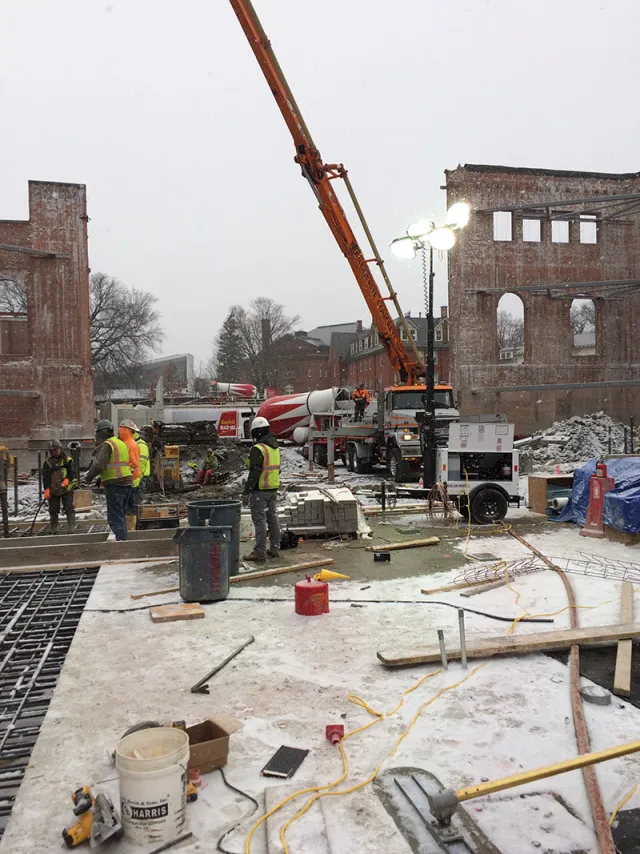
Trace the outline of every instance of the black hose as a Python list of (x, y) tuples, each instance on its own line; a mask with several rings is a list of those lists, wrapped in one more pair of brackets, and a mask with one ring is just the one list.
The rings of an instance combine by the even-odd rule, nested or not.
[(224, 783), (227, 787), (253, 803), (254, 809), (249, 813), (244, 816), (230, 828), (222, 834), (218, 840), (216, 849), (224, 854), (236, 854), (236, 852), (232, 852), (224, 848), (222, 844), (226, 837), (236, 830), (239, 825), (256, 812), (259, 808), (258, 801), (249, 794), (229, 783), (225, 775), (222, 766), (219, 769)]

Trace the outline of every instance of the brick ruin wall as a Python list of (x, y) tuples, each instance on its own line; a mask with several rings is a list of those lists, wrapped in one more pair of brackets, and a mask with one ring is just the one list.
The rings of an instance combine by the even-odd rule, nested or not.
[(90, 351), (89, 298), (89, 276), (87, 236), (86, 189), (83, 185), (40, 182), (29, 182), (29, 221), (0, 221), (0, 244), (53, 253), (54, 258), (0, 249), (0, 278), (17, 281), (25, 287), (28, 303), (26, 351), (17, 354), (0, 350), (0, 439), (17, 446), (29, 439), (68, 438), (93, 435), (93, 386)]
[[(542, 219), (540, 242), (523, 242), (523, 216), (514, 213), (512, 241), (495, 241), (493, 215), (476, 211), (553, 200), (565, 200), (640, 192), (640, 175), (603, 175), (535, 170), (464, 166), (447, 172), (447, 204), (465, 199), (475, 212), (449, 255), (449, 299), (452, 372), (462, 414), (506, 412), (518, 432), (533, 431), (574, 415), (603, 410), (615, 418), (627, 421), (632, 414), (640, 422), (640, 289), (615, 299), (607, 298), (607, 290), (582, 289), (581, 294), (594, 299), (596, 311), (595, 355), (581, 355), (574, 350), (569, 311), (577, 290), (560, 298), (518, 289), (524, 286), (640, 278), (640, 214), (597, 223), (597, 243), (580, 243), (580, 222), (569, 222), (569, 243), (551, 242), (551, 221)], [(497, 337), (497, 304), (504, 293), (518, 294), (524, 305), (524, 364), (500, 364)], [(588, 205), (568, 210), (589, 213)]]

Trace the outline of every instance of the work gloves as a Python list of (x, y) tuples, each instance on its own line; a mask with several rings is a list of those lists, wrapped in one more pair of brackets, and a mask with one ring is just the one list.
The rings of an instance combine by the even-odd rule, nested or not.
[(51, 492), (49, 488), (46, 488), (44, 492), (44, 500), (50, 500), (51, 496)]
[(65, 478), (62, 483), (62, 486), (66, 488), (69, 484), (69, 479), (67, 478)]

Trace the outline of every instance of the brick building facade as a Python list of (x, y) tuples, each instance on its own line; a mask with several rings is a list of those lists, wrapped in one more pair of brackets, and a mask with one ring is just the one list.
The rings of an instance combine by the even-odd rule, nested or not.
[(277, 394), (291, 394), (318, 389), (327, 388), (330, 384), (328, 377), (328, 359), (329, 347), (320, 339), (313, 337), (303, 330), (282, 337), (270, 345), (270, 361), (273, 365), (270, 373)]
[[(447, 204), (462, 200), (469, 202), (473, 216), (449, 254), (449, 310), (453, 378), (463, 414), (506, 412), (520, 431), (540, 428), (571, 415), (604, 410), (617, 419), (640, 418), (640, 273), (640, 173), (619, 175), (468, 165), (447, 172)], [(518, 295), (524, 305), (524, 351), (522, 363), (501, 363), (496, 330), (496, 313), (500, 298), (507, 293)], [(595, 348), (575, 347), (569, 318), (573, 298), (591, 298), (595, 305)]]
[[(395, 381), (394, 371), (377, 333), (376, 327), (364, 328), (359, 320), (354, 334), (334, 333), (331, 340), (329, 358), (329, 378), (333, 386), (356, 387), (361, 381), (370, 389), (377, 389), (381, 383), (382, 387), (392, 386)], [(434, 349), (436, 382), (448, 383), (450, 377), (449, 354), (449, 321), (446, 306), (442, 306), (440, 318), (434, 318)], [(421, 316), (415, 317), (406, 315), (408, 326), (415, 341), (421, 360), (426, 364), (427, 350), (427, 319)], [(406, 339), (406, 334), (396, 319), (396, 326), (402, 341)]]
[(93, 435), (93, 385), (91, 369), (89, 307), (89, 277), (87, 236), (86, 187), (82, 185), (31, 181), (29, 185), (29, 219), (25, 221), (0, 221), (0, 281), (21, 289), (26, 299), (26, 310), (4, 313), (0, 325), (0, 438), (15, 448), (30, 439), (88, 436)]

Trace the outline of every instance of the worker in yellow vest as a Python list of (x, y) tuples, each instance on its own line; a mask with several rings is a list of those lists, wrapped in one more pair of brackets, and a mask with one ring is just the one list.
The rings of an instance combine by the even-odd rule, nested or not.
[(85, 482), (88, 484), (98, 476), (105, 491), (107, 506), (107, 521), (117, 540), (127, 540), (127, 528), (125, 514), (130, 498), (133, 481), (132, 472), (129, 462), (129, 451), (127, 446), (122, 440), (114, 437), (114, 429), (111, 421), (103, 418), (96, 426), (96, 446), (90, 466), (85, 476)]
[[(258, 416), (252, 421), (251, 434), (254, 443), (249, 456), (249, 473), (243, 493), (243, 503), (250, 505), (255, 534), (255, 546), (249, 554), (243, 556), (244, 560), (264, 563), (267, 557), (274, 559), (278, 557), (280, 545), (280, 533), (276, 508), (277, 493), (280, 483), (280, 451), (277, 440), (271, 432), (269, 422), (263, 417)], [(266, 549), (268, 528), (270, 548)]]
[(58, 532), (58, 522), (61, 505), (67, 518), (68, 531), (72, 532), (76, 529), (74, 498), (73, 492), (78, 486), (73, 458), (63, 450), (61, 442), (55, 438), (49, 444), (49, 452), (42, 467), (42, 483), (44, 490), (44, 498), (49, 504), (50, 527), (53, 534)]
[(142, 497), (147, 485), (151, 473), (150, 456), (150, 450), (147, 442), (142, 434), (142, 430), (134, 432), (134, 438), (139, 448), (140, 456), (140, 472), (141, 476), (140, 487), (140, 496)]

